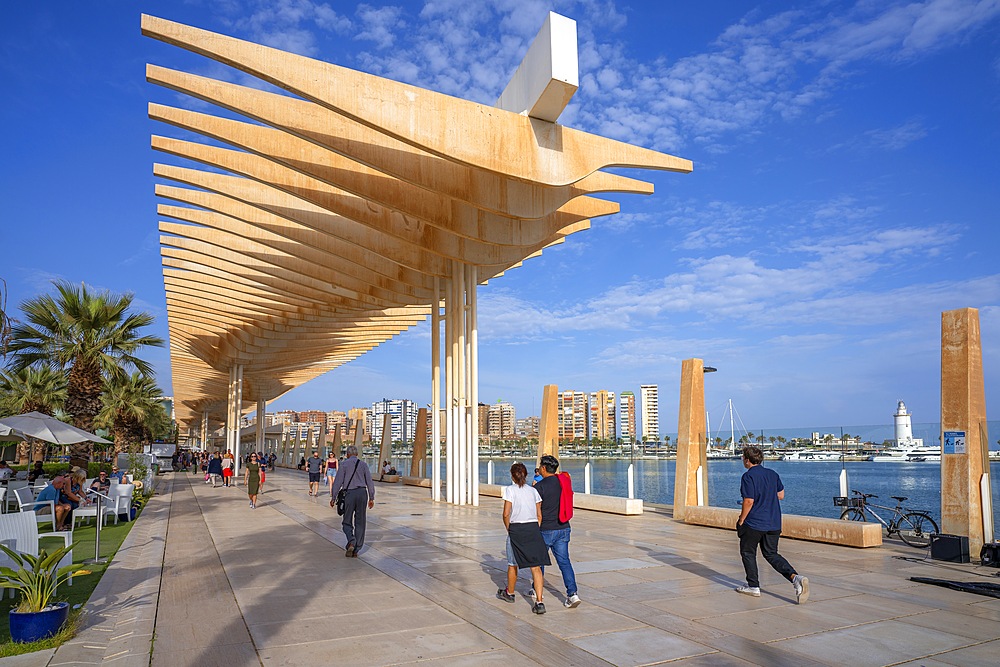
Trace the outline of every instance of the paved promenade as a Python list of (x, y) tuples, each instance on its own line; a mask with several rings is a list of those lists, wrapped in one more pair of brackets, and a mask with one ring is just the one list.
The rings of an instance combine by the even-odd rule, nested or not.
[[(250, 511), (243, 488), (212, 488), (191, 475), (168, 475), (134, 532), (138, 538), (121, 557), (161, 546), (163, 566), (157, 599), (150, 573), (158, 563), (127, 564), (110, 581), (126, 586), (134, 578), (136, 593), (103, 594), (82, 635), (56, 652), (0, 661), (0, 665), (121, 664), (165, 666), (390, 665), (424, 663), (444, 665), (532, 664), (557, 665), (791, 665), (996, 665), (1000, 649), (1000, 600), (909, 582), (909, 576), (995, 581), (994, 570), (922, 560), (922, 552), (890, 543), (881, 549), (859, 550), (783, 539), (781, 551), (813, 584), (809, 604), (797, 606), (792, 589), (761, 560), (763, 596), (756, 600), (731, 591), (743, 579), (734, 532), (683, 525), (660, 513), (626, 517), (578, 511), (571, 546), (584, 604), (571, 611), (560, 606), (564, 593), (557, 567), (547, 570), (546, 615), (533, 616), (526, 596), (509, 605), (493, 597), (506, 572), (499, 499), (483, 497), (480, 509), (430, 503), (425, 489), (378, 483), (375, 509), (369, 513), (368, 543), (358, 559), (344, 558), (340, 522), (325, 496), (309, 498), (303, 473), (280, 469), (270, 475), (257, 509)], [(148, 616), (155, 601), (155, 641), (149, 651)], [(521, 578), (518, 591), (527, 590), (527, 578)]]

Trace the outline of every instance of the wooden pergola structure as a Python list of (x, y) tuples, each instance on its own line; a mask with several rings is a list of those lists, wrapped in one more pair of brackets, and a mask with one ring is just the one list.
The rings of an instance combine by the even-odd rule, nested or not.
[[(652, 193), (651, 184), (602, 170), (612, 166), (691, 172), (692, 164), (686, 160), (564, 127), (554, 122), (576, 88), (575, 23), (553, 13), (495, 108), (150, 16), (142, 16), (143, 34), (233, 67), (291, 93), (280, 94), (148, 64), (146, 80), (226, 111), (217, 115), (150, 103), (149, 116), (205, 141), (153, 136), (152, 148), (200, 166), (156, 165), (162, 253), (177, 421), (182, 428), (200, 428), (203, 443), (211, 420), (226, 422), (229, 448), (239, 456), (239, 416), (248, 403), (263, 416), (266, 402), (355, 358), (432, 315), (432, 413), (438, 415), (443, 397), (448, 416), (445, 437), (449, 502), (478, 504), (478, 343), (476, 288), (588, 226), (592, 218), (618, 212), (617, 203), (591, 195), (611, 192)], [(433, 432), (433, 497), (440, 501), (440, 433)], [(571, 30), (572, 54), (565, 48)]]

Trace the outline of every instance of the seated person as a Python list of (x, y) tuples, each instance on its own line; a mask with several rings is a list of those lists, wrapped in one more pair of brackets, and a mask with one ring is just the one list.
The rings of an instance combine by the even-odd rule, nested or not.
[(0, 482), (6, 482), (12, 478), (14, 474), (14, 472), (10, 467), (5, 460), (0, 460)]
[(29, 482), (34, 483), (39, 477), (44, 476), (43, 465), (41, 461), (36, 461), (32, 469), (28, 472), (27, 479)]
[(306, 462), (304, 457), (302, 457), (299, 462), (297, 466), (298, 471), (299, 470), (303, 470), (305, 468)]
[(109, 476), (109, 484), (111, 478), (117, 479), (118, 483), (126, 483), (125, 478), (125, 473), (119, 470), (118, 466), (113, 466), (111, 474)]
[(90, 489), (99, 492), (103, 494), (107, 494), (110, 488), (110, 477), (106, 471), (100, 471), (98, 477), (94, 479), (93, 483), (91, 485)]
[(68, 504), (73, 511), (81, 505), (88, 505), (89, 503), (85, 496), (82, 488), (85, 482), (85, 478), (86, 472), (76, 467), (73, 472), (67, 477), (60, 493), (60, 503)]
[[(66, 519), (71, 509), (70, 504), (62, 502), (61, 498), (63, 490), (67, 484), (65, 475), (61, 473), (55, 476), (51, 481), (38, 495), (36, 501), (43, 502), (53, 501), (55, 510), (57, 530), (67, 530)], [(51, 509), (47, 506), (36, 506), (35, 511), (40, 514), (48, 514)]]

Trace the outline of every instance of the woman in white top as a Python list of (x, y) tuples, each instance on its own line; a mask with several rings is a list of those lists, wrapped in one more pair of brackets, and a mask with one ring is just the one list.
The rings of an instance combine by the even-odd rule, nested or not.
[(510, 471), (513, 484), (503, 489), (502, 497), (504, 502), (503, 517), (504, 524), (508, 531), (507, 550), (508, 563), (506, 588), (497, 590), (497, 597), (507, 602), (515, 602), (514, 591), (516, 584), (518, 569), (527, 567), (531, 570), (535, 600), (531, 610), (537, 614), (545, 614), (545, 608), (542, 602), (543, 590), (543, 578), (542, 567), (550, 564), (547, 548), (540, 532), (541, 514), (541, 499), (534, 487), (526, 483), (527, 471), (524, 463), (513, 463)]

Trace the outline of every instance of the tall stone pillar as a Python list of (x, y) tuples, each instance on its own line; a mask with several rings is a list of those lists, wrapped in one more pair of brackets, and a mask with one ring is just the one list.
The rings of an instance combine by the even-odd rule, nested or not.
[(425, 464), (427, 444), (427, 423), (428, 412), (426, 408), (420, 408), (418, 412), (415, 438), (413, 443), (410, 476), (416, 477), (424, 476), (423, 464)]
[[(559, 446), (558, 431), (558, 385), (544, 385), (539, 427), (538, 454), (536, 461), (546, 454), (558, 457)], [(531, 472), (529, 465), (529, 473)]]
[[(384, 461), (391, 461), (391, 454), (392, 438), (391, 434), (392, 418), (391, 414), (387, 413), (384, 416), (380, 445), (380, 457), (377, 463), (377, 468), (378, 472), (376, 474), (381, 475), (382, 467)], [(404, 413), (400, 418), (406, 418)]]
[(683, 519), (686, 507), (699, 505), (698, 498), (698, 468), (702, 469), (701, 480), (702, 504), (708, 504), (708, 476), (707, 465), (704, 384), (704, 371), (703, 360), (695, 358), (682, 360), (678, 426), (676, 469), (673, 513), (674, 519)]
[(332, 452), (335, 457), (339, 459), (342, 454), (342, 449), (343, 445), (341, 433), (341, 425), (336, 423), (334, 432), (332, 448)]
[(984, 522), (983, 487), (989, 509), (989, 468), (985, 397), (978, 309), (963, 308), (942, 313), (941, 382), (941, 417), (942, 439), (941, 484), (941, 529), (943, 533), (969, 536), (970, 555), (977, 557), (984, 542), (993, 538), (992, 512), (987, 512)]

